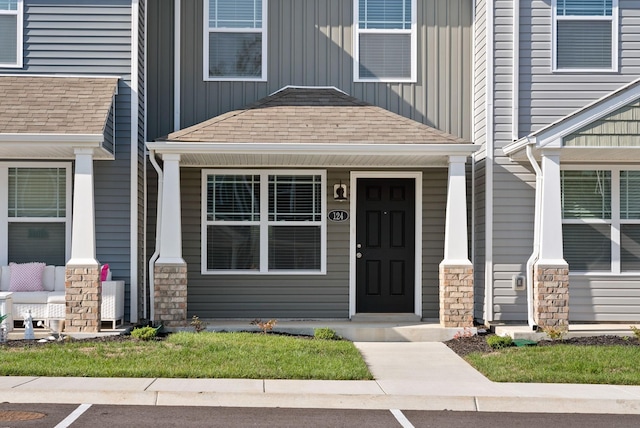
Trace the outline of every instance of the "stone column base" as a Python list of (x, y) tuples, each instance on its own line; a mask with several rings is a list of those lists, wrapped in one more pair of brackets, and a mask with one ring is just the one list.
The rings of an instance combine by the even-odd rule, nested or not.
[(98, 265), (92, 266), (79, 266), (67, 265), (65, 279), (65, 297), (66, 307), (65, 332), (96, 332), (100, 331), (101, 323), (101, 314), (102, 286), (100, 280), (100, 270)]
[(474, 303), (473, 286), (473, 265), (445, 265), (441, 264), (439, 270), (439, 280), (440, 324), (444, 327), (473, 327), (473, 307)]
[(569, 323), (568, 321), (569, 309), (569, 274), (568, 265), (561, 266), (557, 265), (552, 266), (546, 265), (534, 265), (534, 320), (539, 328), (543, 329), (546, 327), (567, 327)]
[(162, 264), (156, 263), (154, 267), (154, 321), (168, 327), (182, 327), (187, 325), (187, 267), (186, 263), (171, 264)]

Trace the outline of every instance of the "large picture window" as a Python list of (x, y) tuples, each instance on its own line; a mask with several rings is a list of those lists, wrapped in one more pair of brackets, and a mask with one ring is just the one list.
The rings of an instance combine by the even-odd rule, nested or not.
[(203, 171), (203, 225), (203, 248), (202, 273), (324, 273), (326, 264), (325, 181), (325, 171)]
[(354, 74), (356, 81), (415, 81), (417, 64), (416, 9), (416, 0), (354, 0), (355, 35)]
[(603, 272), (620, 273), (640, 271), (640, 171), (636, 170), (613, 169), (611, 170), (565, 170), (561, 172), (564, 257), (569, 265), (570, 272)]
[(0, 0), (0, 67), (22, 67), (22, 42), (23, 10), (23, 0)]
[(617, 0), (554, 0), (554, 46), (555, 50), (554, 63), (554, 70), (593, 70), (614, 71), (617, 67)]
[(267, 35), (266, 12), (267, 0), (204, 0), (205, 29), (204, 46), (204, 74), (205, 80), (266, 80), (266, 49)]
[(68, 257), (67, 245), (70, 227), (69, 186), (70, 172), (68, 167), (57, 166), (37, 167), (33, 166), (11, 167), (0, 167), (0, 175), (6, 177), (6, 185), (3, 189), (6, 195), (6, 212), (5, 217), (7, 230), (6, 261), (19, 263), (36, 261), (59, 266), (65, 264)]

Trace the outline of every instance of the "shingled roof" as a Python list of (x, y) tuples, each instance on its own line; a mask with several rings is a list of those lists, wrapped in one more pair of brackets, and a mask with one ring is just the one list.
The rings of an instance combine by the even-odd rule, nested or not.
[(155, 141), (195, 143), (200, 142), (223, 143), (309, 143), (412, 144), (462, 144), (470, 142), (431, 127), (354, 98), (334, 88), (305, 88), (287, 87), (243, 109), (229, 112), (195, 125), (170, 134)]
[(116, 90), (118, 78), (68, 77), (22, 76), (0, 76), (0, 134), (103, 134)]

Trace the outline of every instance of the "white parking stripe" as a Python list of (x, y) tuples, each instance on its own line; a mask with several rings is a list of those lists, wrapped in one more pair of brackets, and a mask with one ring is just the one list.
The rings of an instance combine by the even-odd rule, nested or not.
[(414, 426), (405, 416), (399, 409), (390, 409), (390, 411), (401, 425), (404, 428), (415, 428)]
[(66, 428), (70, 426), (74, 422), (84, 413), (91, 407), (91, 404), (82, 404), (77, 408), (68, 416), (57, 425), (56, 424), (55, 428)]

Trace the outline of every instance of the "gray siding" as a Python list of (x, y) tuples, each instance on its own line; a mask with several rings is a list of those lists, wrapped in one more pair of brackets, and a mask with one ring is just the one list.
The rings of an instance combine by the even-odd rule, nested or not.
[(487, 113), (486, 109), (487, 95), (486, 93), (487, 87), (487, 14), (493, 11), (487, 11), (487, 5), (485, 0), (477, 0), (475, 4), (474, 35), (474, 53), (473, 76), (473, 142), (477, 144), (484, 145), (486, 141), (486, 127)]
[[(335, 86), (356, 97), (418, 121), (465, 138), (471, 139), (471, 58), (472, 3), (467, 0), (418, 0), (418, 81), (414, 84), (353, 83), (352, 38), (353, 0), (270, 0), (268, 16), (268, 82), (204, 82), (202, 74), (203, 50), (202, 1), (182, 1), (181, 53), (182, 57), (181, 80), (181, 126), (185, 127), (229, 111), (243, 107), (287, 85), (316, 86)], [(170, 78), (172, 40), (163, 36), (150, 48), (162, 66), (150, 80), (160, 83)], [(163, 20), (157, 28), (169, 32), (173, 24), (171, 11), (162, 1), (150, 9), (160, 8), (153, 13)], [(166, 133), (158, 116), (150, 124), (150, 137)], [(172, 105), (171, 94), (165, 88), (157, 101), (162, 106)]]
[[(129, 313), (129, 289), (131, 272), (130, 253), (131, 241), (130, 237), (131, 211), (130, 197), (131, 97), (131, 5), (129, 0), (71, 0), (63, 2), (55, 0), (24, 0), (24, 67), (20, 69), (0, 69), (1, 73), (22, 74), (113, 75), (121, 77), (115, 102), (115, 123), (108, 125), (108, 132), (113, 132), (115, 161), (103, 161), (94, 163), (96, 220), (97, 258), (102, 263), (109, 263), (113, 272), (114, 279), (125, 280), (127, 294), (126, 309)], [(140, 133), (138, 143), (141, 151), (144, 138)], [(138, 116), (143, 116), (141, 103)], [(132, 221), (142, 221), (141, 217)], [(140, 200), (143, 195), (140, 187)]]
[(472, 262), (474, 266), (474, 319), (483, 320), (485, 316), (484, 312), (485, 298), (485, 271), (486, 251), (485, 247), (486, 241), (485, 213), (486, 197), (486, 158), (475, 164), (473, 189), (474, 193), (474, 208), (473, 215), (474, 226), (473, 230), (474, 236), (473, 258)]
[[(183, 238), (183, 255), (188, 266), (188, 316), (196, 315), (202, 318), (253, 318), (257, 317), (300, 318), (347, 318), (349, 314), (349, 235), (350, 221), (339, 223), (327, 222), (327, 275), (279, 276), (275, 275), (247, 276), (201, 275), (200, 247), (201, 243), (201, 168), (182, 168), (181, 175)], [(443, 257), (444, 235), (444, 213), (446, 204), (447, 169), (429, 169), (423, 171), (423, 277), (423, 318), (438, 319), (438, 266)], [(328, 209), (349, 209), (349, 205), (335, 201), (331, 198), (334, 183), (340, 180), (350, 185), (348, 170), (329, 170), (327, 176)], [(150, 198), (150, 202), (156, 198), (154, 193)]]
[(640, 276), (619, 278), (595, 275), (591, 277), (570, 275), (569, 298), (569, 322), (640, 322), (640, 282)]
[(564, 146), (583, 147), (636, 147), (640, 146), (640, 110), (640, 101), (636, 101), (596, 121), (563, 139)]
[[(494, 87), (495, 102), (492, 114), (494, 122), (495, 160), (493, 179), (493, 208), (493, 265), (494, 321), (526, 321), (526, 293), (511, 291), (511, 278), (513, 274), (524, 274), (526, 262), (532, 252), (534, 193), (535, 177), (526, 161), (522, 166), (512, 162), (502, 154), (501, 147), (513, 141), (512, 128), (512, 70), (513, 45), (512, 30), (513, 2), (509, 0), (495, 0)], [(635, 79), (640, 73), (640, 11), (634, 1), (620, 0), (620, 46), (619, 73), (588, 73), (552, 72), (552, 43), (551, 32), (552, 18), (551, 1), (536, 0), (531, 2), (520, 2), (519, 79), (519, 99), (518, 138), (526, 135), (557, 120)], [(570, 314), (578, 297), (570, 302)], [(570, 290), (574, 288), (572, 276)]]

